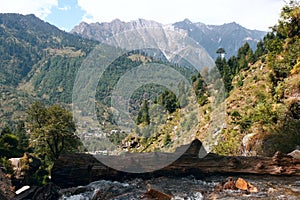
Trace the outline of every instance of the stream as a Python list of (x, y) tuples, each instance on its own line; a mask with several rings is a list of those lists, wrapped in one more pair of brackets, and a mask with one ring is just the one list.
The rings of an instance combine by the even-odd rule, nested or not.
[[(258, 188), (258, 193), (249, 193), (239, 190), (224, 190), (220, 192), (215, 190), (216, 186), (227, 178), (227, 176), (213, 176), (202, 178), (201, 180), (191, 176), (179, 178), (160, 177), (147, 180), (139, 179), (135, 179), (122, 182), (110, 181), (102, 180), (91, 183), (89, 185), (65, 189), (60, 190), (61, 195), (60, 200), (106, 200), (110, 199), (119, 200), (127, 200), (152, 199), (145, 196), (148, 187), (164, 193), (172, 195), (172, 199), (177, 200), (189, 200), (222, 199), (228, 200), (239, 199), (251, 199), (290, 200), (296, 200), (300, 199), (300, 177), (255, 176), (253, 175), (244, 175), (240, 177)], [(232, 176), (236, 179), (239, 176)]]

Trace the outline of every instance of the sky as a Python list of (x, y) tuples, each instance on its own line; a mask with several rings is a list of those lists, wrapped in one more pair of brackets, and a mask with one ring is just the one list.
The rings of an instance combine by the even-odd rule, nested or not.
[(281, 8), (285, 5), (284, 0), (0, 0), (0, 13), (9, 13), (34, 14), (41, 19), (50, 23), (65, 31), (70, 31), (76, 25), (83, 21), (88, 23), (97, 22), (109, 22), (117, 18), (123, 21), (128, 21), (135, 20), (140, 18), (150, 20), (158, 21), (164, 24), (168, 24), (181, 21), (187, 18), (193, 22), (200, 22), (211, 25), (220, 25), (226, 23), (235, 22), (249, 29), (254, 29), (268, 31), (270, 27), (276, 24), (280, 14)]

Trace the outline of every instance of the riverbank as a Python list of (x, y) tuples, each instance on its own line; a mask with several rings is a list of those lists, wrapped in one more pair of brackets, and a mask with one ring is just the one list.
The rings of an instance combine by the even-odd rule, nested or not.
[[(41, 195), (54, 197), (63, 200), (92, 199), (139, 199), (144, 198), (149, 199), (149, 195), (166, 195), (166, 199), (184, 199), (191, 197), (190, 199), (219, 199), (236, 197), (241, 198), (249, 198), (253, 199), (257, 198), (270, 199), (300, 199), (300, 161), (298, 158), (278, 152), (272, 157), (244, 157), (222, 156), (214, 154), (209, 154), (203, 158), (199, 158), (199, 152), (202, 145), (199, 140), (195, 140), (189, 145), (178, 150), (186, 149), (175, 162), (158, 170), (144, 173), (129, 173), (129, 169), (142, 170), (141, 166), (153, 167), (157, 167), (161, 160), (176, 154), (157, 153), (139, 154), (132, 154), (112, 157), (110, 156), (100, 158), (87, 154), (70, 154), (61, 156), (55, 163), (52, 172), (52, 183), (40, 188), (34, 187), (22, 194), (17, 196), (15, 200), (20, 200), (25, 196), (31, 195), (32, 199), (40, 199)], [(124, 167), (124, 171), (117, 170), (102, 163), (103, 158), (112, 160), (115, 164)], [(147, 162), (148, 159), (153, 162)]]
[[(248, 182), (257, 187), (258, 191), (254, 193), (250, 193), (239, 189), (234, 190), (230, 189), (219, 190), (218, 185), (229, 178), (225, 176), (212, 176), (201, 179), (197, 179), (193, 176), (178, 178), (159, 177), (147, 180), (137, 179), (121, 182), (101, 180), (89, 184), (85, 186), (78, 187), (61, 190), (62, 195), (59, 200), (91, 199), (91, 200), (100, 199), (128, 200), (147, 199), (155, 199), (150, 197), (147, 194), (149, 187), (155, 190), (168, 195), (177, 200), (190, 199), (195, 199), (199, 200), (206, 199), (242, 199), (259, 199), (270, 200), (283, 199), (296, 200), (300, 199), (300, 179), (292, 177), (258, 176), (247, 175), (242, 177)], [(239, 177), (231, 177), (236, 180)]]

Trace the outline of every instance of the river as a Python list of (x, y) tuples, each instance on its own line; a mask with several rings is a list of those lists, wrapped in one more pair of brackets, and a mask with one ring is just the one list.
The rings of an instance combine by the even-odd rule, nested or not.
[[(228, 200), (239, 199), (258, 199), (263, 200), (267, 199), (274, 200), (296, 200), (300, 199), (300, 177), (287, 177), (263, 176), (243, 175), (242, 178), (259, 189), (257, 193), (247, 194), (247, 192), (238, 190), (224, 190), (218, 193), (215, 189), (218, 184), (226, 179), (226, 176), (213, 176), (197, 179), (192, 176), (177, 178), (161, 177), (148, 180), (136, 179), (125, 181), (117, 182), (102, 180), (91, 183), (89, 185), (72, 188), (64, 189), (60, 191), (62, 195), (59, 200), (94, 200), (98, 199), (104, 200), (108, 199), (121, 200), (127, 200), (150, 199), (145, 196), (148, 187), (164, 193), (172, 195), (172, 199), (177, 200), (189, 200), (222, 199)], [(239, 177), (235, 176), (232, 178), (236, 179)]]

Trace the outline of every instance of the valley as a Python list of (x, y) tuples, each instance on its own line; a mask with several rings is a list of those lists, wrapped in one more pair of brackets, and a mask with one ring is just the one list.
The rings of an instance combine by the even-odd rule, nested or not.
[[(201, 151), (196, 157), (200, 160), (210, 153), (217, 154), (216, 159), (229, 156), (234, 158), (257, 159), (262, 158), (272, 164), (277, 175), (298, 173), (299, 158), (287, 154), (295, 150), (299, 151), (300, 137), (300, 6), (298, 1), (291, 1), (283, 7), (277, 24), (267, 32), (247, 29), (234, 22), (221, 25), (207, 25), (200, 22), (194, 23), (187, 19), (171, 24), (142, 19), (126, 22), (117, 19), (110, 22), (94, 23), (81, 22), (69, 32), (63, 31), (33, 15), (11, 14), (0, 13), (0, 156), (1, 176), (9, 178), (16, 190), (25, 185), (38, 186), (52, 184), (51, 174), (67, 173), (71, 168), (65, 169), (61, 164), (66, 163), (69, 155), (84, 155), (85, 163), (74, 157), (81, 167), (71, 166), (78, 172), (78, 180), (87, 180), (84, 185), (97, 180), (87, 179), (103, 170), (112, 176), (118, 172), (110, 171), (109, 164), (122, 167), (126, 162), (140, 170), (139, 158), (126, 159), (126, 155), (162, 155), (162, 159), (143, 163), (147, 166), (169, 166), (184, 154), (183, 147), (188, 146), (193, 140), (201, 141)], [(283, 195), (289, 195), (293, 198), (299, 197), (298, 181), (290, 180), (291, 185)], [(93, 168), (96, 161), (86, 159), (85, 154), (92, 157), (107, 158), (105, 168)], [(243, 173), (245, 168), (238, 169), (239, 165), (225, 162), (230, 170)], [(258, 194), (273, 198), (281, 188), (273, 194), (267, 193), (268, 187), (261, 186), (264, 192)], [(215, 185), (209, 180), (200, 184), (212, 191)], [(14, 170), (9, 158), (19, 158), (19, 164)], [(269, 168), (258, 164), (252, 168), (263, 172)], [(133, 183), (139, 181), (146, 185), (147, 180), (117, 180)], [(186, 173), (191, 175), (200, 168), (195, 167)], [(281, 171), (283, 166), (288, 169), (293, 165), (293, 171)], [(289, 167), (284, 165), (284, 159), (292, 163)], [(84, 179), (79, 176), (80, 171), (87, 174)], [(183, 182), (197, 182), (194, 177)], [(81, 194), (92, 196), (86, 189)], [(99, 183), (91, 183), (88, 187), (99, 187), (94, 185)], [(184, 195), (181, 191), (177, 190), (176, 195)], [(199, 195), (209, 196), (201, 190)], [(255, 181), (259, 186), (266, 182)], [(111, 186), (119, 183), (106, 182)], [(165, 177), (170, 182), (175, 181), (169, 177)], [(131, 191), (142, 191), (133, 187)], [(216, 172), (221, 169), (216, 165)], [(222, 198), (228, 194), (221, 193)], [(177, 156), (178, 150), (183, 150)]]

